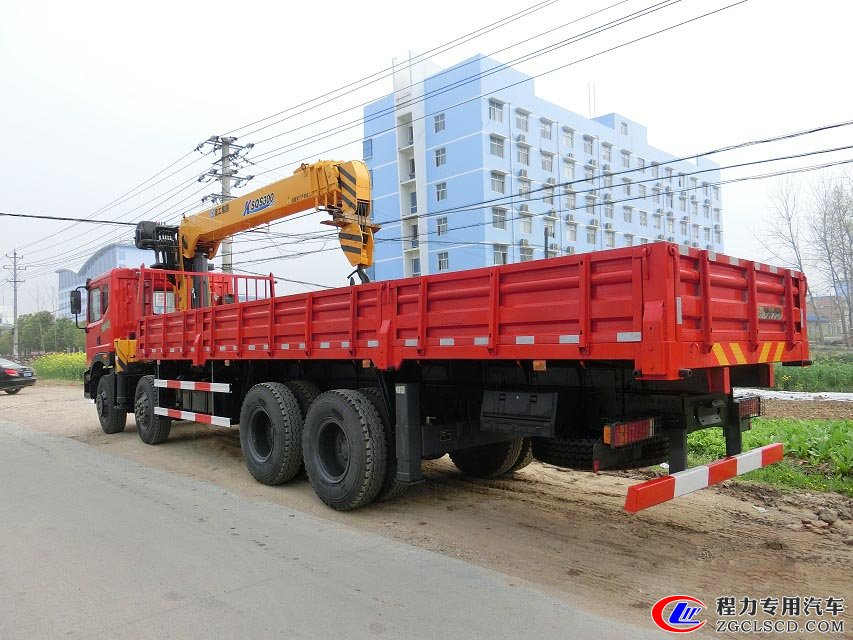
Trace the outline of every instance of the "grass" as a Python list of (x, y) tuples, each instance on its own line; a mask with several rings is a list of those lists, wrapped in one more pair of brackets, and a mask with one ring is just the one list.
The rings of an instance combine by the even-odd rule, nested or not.
[[(751, 472), (737, 481), (743, 480), (766, 483), (781, 488), (837, 492), (853, 498), (853, 420), (819, 420), (765, 419), (753, 419), (753, 429), (743, 434), (744, 450), (775, 442), (782, 442), (785, 446), (785, 459), (780, 463)], [(703, 464), (725, 456), (724, 436), (721, 429), (707, 429), (689, 434), (689, 465)]]
[(814, 364), (809, 367), (788, 367), (776, 366), (776, 390), (818, 392), (822, 391), (853, 392), (853, 353), (840, 353), (817, 354), (814, 357)]
[(32, 365), (38, 376), (47, 379), (52, 379), (76, 381), (82, 381), (84, 372), (86, 367), (86, 357), (84, 353), (57, 353), (42, 356), (33, 361)]

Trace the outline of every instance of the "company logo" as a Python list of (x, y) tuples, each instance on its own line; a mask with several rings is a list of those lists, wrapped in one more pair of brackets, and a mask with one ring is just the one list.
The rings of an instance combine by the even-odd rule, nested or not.
[(248, 200), (245, 204), (243, 216), (247, 216), (254, 213), (267, 209), (275, 203), (275, 197), (274, 193), (270, 193), (255, 199)]
[(706, 620), (697, 620), (696, 616), (706, 608), (705, 604), (699, 600), (690, 596), (682, 595), (672, 595), (657, 601), (651, 609), (651, 618), (659, 628), (672, 633), (687, 633), (695, 631), (705, 625)]

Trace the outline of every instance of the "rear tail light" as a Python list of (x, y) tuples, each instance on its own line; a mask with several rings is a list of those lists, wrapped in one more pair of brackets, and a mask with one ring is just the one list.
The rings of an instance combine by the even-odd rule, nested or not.
[(751, 418), (761, 416), (761, 398), (758, 396), (746, 396), (738, 399), (737, 401), (739, 414), (740, 418)]
[(603, 436), (603, 442), (614, 448), (649, 439), (659, 433), (659, 427), (655, 418), (646, 418), (625, 422), (615, 422), (605, 425)]
[(12, 376), (18, 376), (19, 374), (20, 373), (16, 370), (14, 369), (10, 369), (6, 368), (8, 369), (4, 369), (4, 371), (7, 375)]

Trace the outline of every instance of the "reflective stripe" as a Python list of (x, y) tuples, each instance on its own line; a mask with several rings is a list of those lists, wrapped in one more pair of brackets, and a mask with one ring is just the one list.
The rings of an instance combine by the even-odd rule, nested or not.
[(527, 345), (535, 343), (535, 336), (517, 336), (515, 340), (516, 345), (520, 345), (527, 344)]
[(478, 336), (474, 338), (474, 345), (479, 346), (488, 346), (488, 341), (489, 343), (488, 337), (482, 336)]
[(641, 332), (618, 332), (617, 335), (617, 342), (637, 342), (641, 341), (642, 337)]
[(628, 487), (624, 509), (629, 512), (636, 512), (689, 493), (771, 464), (781, 461), (784, 455), (784, 449), (782, 443), (773, 443), (741, 454), (696, 467)]
[(320, 344), (320, 348), (322, 349), (326, 349), (330, 348), (330, 342), (321, 342)]
[(230, 384), (226, 383), (197, 382), (191, 381), (167, 380), (165, 379), (154, 379), (154, 386), (158, 388), (167, 388), (187, 390), (204, 391), (224, 393), (230, 393), (231, 389)]
[(719, 343), (714, 343), (712, 347), (712, 351), (716, 358), (719, 364), (723, 366), (728, 366), (729, 362), (721, 344)]
[(350, 344), (350, 342), (348, 341), (342, 341), (341, 343), (341, 347), (344, 348), (349, 348)]
[(282, 343), (280, 346), (280, 349), (283, 350), (288, 350), (290, 346), (290, 345), (286, 343)]
[(404, 344), (404, 346), (409, 347), (417, 347), (418, 343), (418, 339), (413, 339), (409, 338), (411, 339), (405, 339)]
[(156, 415), (171, 417), (175, 419), (186, 420), (207, 424), (211, 424), (219, 426), (230, 426), (230, 420), (229, 418), (179, 410), (156, 407), (154, 411)]
[(369, 347), (378, 347), (379, 345), (379, 341), (377, 340), (368, 340), (367, 345)]
[(742, 365), (748, 363), (738, 343), (729, 343), (729, 347), (737, 362), (737, 363)]
[(442, 346), (455, 346), (455, 339), (453, 338), (440, 338), (439, 341), (439, 345)]
[(579, 335), (573, 334), (569, 334), (567, 335), (559, 335), (559, 344), (579, 344)]
[(676, 316), (677, 324), (681, 325), (683, 323), (682, 300), (680, 296), (676, 298)]

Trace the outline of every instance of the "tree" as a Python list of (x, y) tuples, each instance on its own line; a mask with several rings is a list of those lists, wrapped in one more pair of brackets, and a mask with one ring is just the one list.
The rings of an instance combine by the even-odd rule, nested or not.
[(810, 236), (814, 259), (820, 274), (837, 300), (840, 308), (840, 315), (845, 344), (849, 346), (851, 327), (853, 327), (853, 190), (836, 176), (824, 176), (813, 184), (814, 209), (809, 224)]
[[(799, 183), (789, 178), (776, 184), (770, 195), (773, 215), (761, 236), (757, 238), (771, 256), (784, 265), (804, 273), (806, 272), (806, 257), (803, 250), (804, 244), (804, 223), (799, 196), (800, 188)], [(820, 316), (816, 312), (816, 319), (819, 342), (824, 343), (823, 329)], [(811, 286), (807, 294), (813, 308), (818, 312)]]

